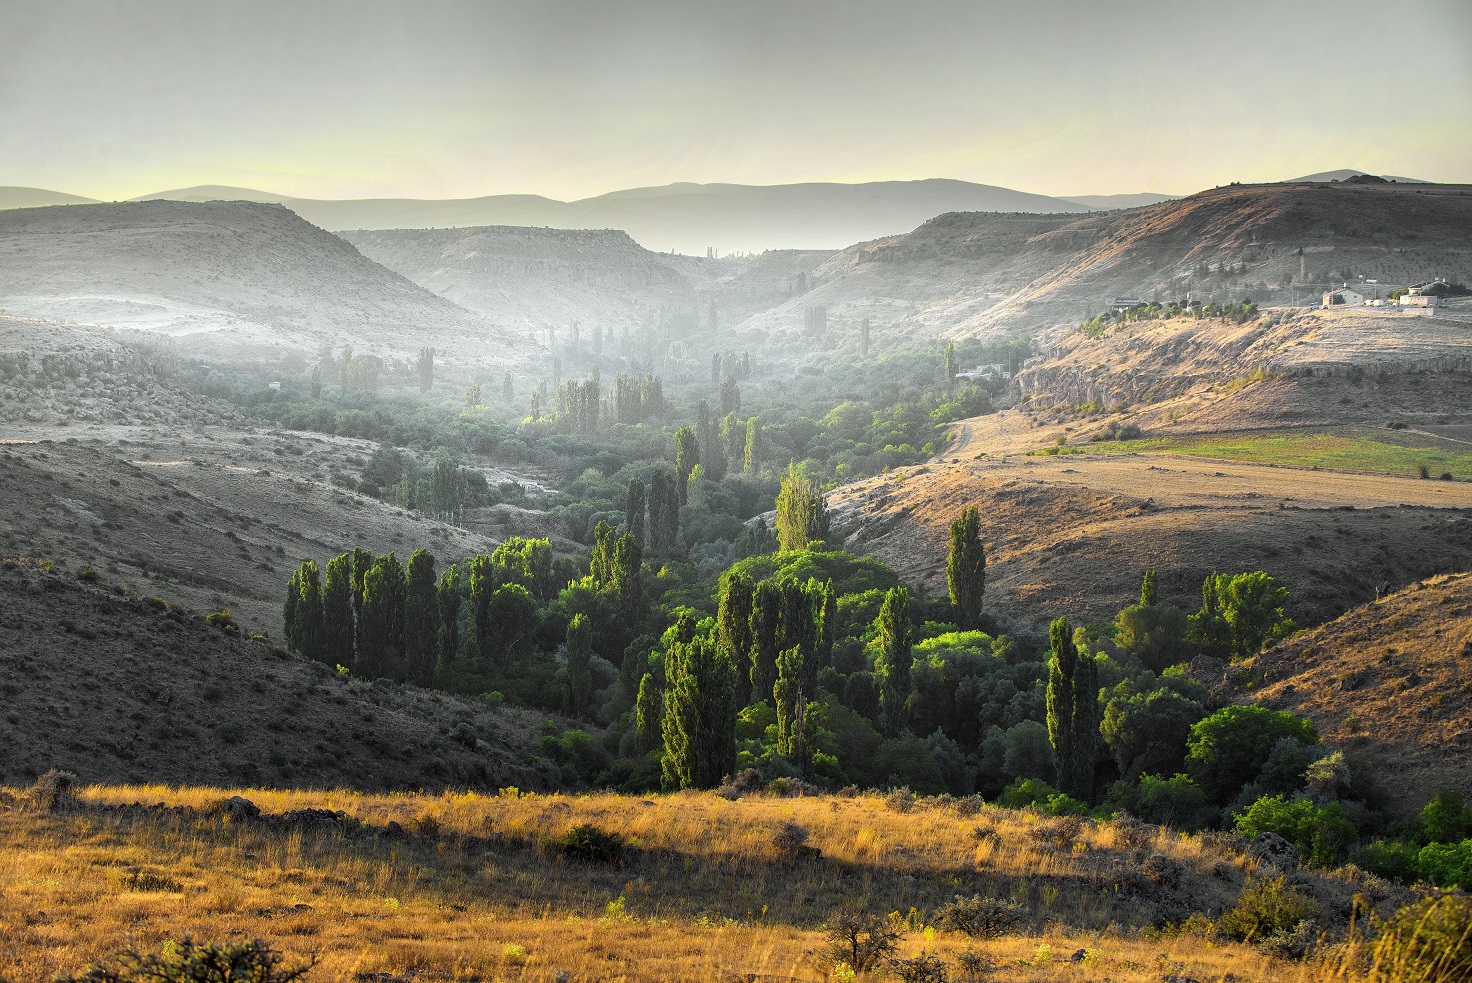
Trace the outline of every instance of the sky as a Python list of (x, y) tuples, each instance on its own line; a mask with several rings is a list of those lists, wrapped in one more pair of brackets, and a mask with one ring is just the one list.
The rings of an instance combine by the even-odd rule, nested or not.
[(39, 187), (110, 200), (202, 184), (235, 185), (300, 197), (457, 197), (533, 193), (566, 200), (677, 181), (764, 184), (953, 178), (1044, 194), (1186, 193), (1234, 181), (1270, 181), (1346, 167), (1432, 180), (1472, 182), (1472, 4), (1464, 0), (1133, 0), (945, 0), (725, 0), (721, 2), (422, 0), (248, 0), (3, 0), (0, 4), (0, 185)]

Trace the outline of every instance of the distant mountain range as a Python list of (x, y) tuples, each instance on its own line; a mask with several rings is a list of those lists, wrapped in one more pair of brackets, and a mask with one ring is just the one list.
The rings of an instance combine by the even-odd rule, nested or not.
[[(305, 199), (227, 186), (204, 186), (163, 191), (139, 197), (135, 201), (165, 199), (192, 202), (239, 200), (283, 204), (308, 221), (331, 231), (504, 226), (623, 230), (646, 249), (702, 255), (711, 247), (721, 254), (779, 249), (838, 249), (859, 242), (906, 232), (937, 215), (957, 211), (1051, 214), (1134, 207), (1172, 199), (1169, 195), (1149, 194), (1059, 198), (955, 180), (932, 179), (854, 184), (816, 183), (770, 186), (678, 183), (661, 187), (629, 189), (569, 203), (533, 195), (500, 195), (469, 199)], [(30, 188), (0, 188), (0, 209), (89, 202), (85, 198)]]
[[(1338, 170), (1322, 172), (1292, 179), (1288, 183), (1318, 183), (1341, 182), (1353, 177), (1366, 176), (1369, 172), (1352, 169), (1342, 169)], [(1418, 184), (1429, 183), (1420, 179), (1390, 175), (1377, 175), (1387, 181)]]

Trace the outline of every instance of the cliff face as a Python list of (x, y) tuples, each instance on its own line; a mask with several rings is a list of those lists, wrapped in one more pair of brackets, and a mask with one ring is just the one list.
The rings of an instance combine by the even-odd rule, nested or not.
[(291, 361), (314, 357), (322, 346), (350, 345), (362, 352), (402, 358), (432, 344), (445, 362), (516, 363), (533, 354), (523, 341), (494, 327), (490, 322), (364, 257), (350, 244), (277, 205), (243, 202), (195, 203), (152, 201), (0, 211), (0, 305), (13, 315), (160, 332), (178, 338), (183, 349), (234, 359)]

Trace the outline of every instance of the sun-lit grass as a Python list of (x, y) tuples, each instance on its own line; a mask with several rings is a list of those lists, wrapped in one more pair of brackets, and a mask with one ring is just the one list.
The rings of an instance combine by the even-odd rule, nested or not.
[[(934, 909), (958, 893), (979, 893), (1021, 900), (1028, 916), (1014, 935), (970, 946), (994, 958), (998, 980), (1158, 981), (1163, 972), (1200, 979), (1312, 979), (1302, 967), (1276, 962), (1244, 946), (1153, 931), (1162, 910), (1218, 912), (1233, 902), (1246, 872), (1242, 856), (1198, 838), (1091, 823), (1074, 826), (1025, 813), (927, 799), (901, 812), (879, 796), (723, 799), (710, 793), (665, 796), (367, 795), (336, 791), (243, 791), (266, 814), (306, 808), (342, 810), (360, 824), (338, 829), (230, 819), (217, 808), (226, 790), (135, 787), (83, 789), (78, 807), (50, 813), (0, 799), (0, 977), (15, 983), (48, 980), (131, 944), (150, 949), (186, 933), (208, 940), (262, 937), (293, 957), (317, 956), (313, 980), (350, 980), (359, 974), (424, 972), (433, 979), (718, 980), (749, 976), (820, 980), (830, 969), (821, 926), (846, 903), (907, 918), (903, 955), (930, 948), (948, 959), (969, 946), (967, 938), (927, 927)], [(550, 842), (579, 823), (593, 823), (626, 836), (630, 848), (622, 866), (589, 865), (560, 856)], [(1181, 889), (1153, 887), (1131, 873), (1154, 851), (1172, 855), (1184, 870)], [(803, 824), (822, 859), (796, 862), (772, 844), (773, 833), (784, 820)], [(1313, 874), (1316, 889), (1347, 899), (1352, 885)], [(167, 807), (118, 809), (133, 803)]]
[(1258, 464), (1273, 464), (1418, 476), (1420, 467), (1425, 466), (1433, 478), (1447, 472), (1460, 479), (1472, 478), (1472, 453), (1461, 453), (1430, 446), (1432, 441), (1424, 439), (1425, 446), (1416, 446), (1412, 438), (1398, 436), (1340, 435), (1322, 434), (1246, 435), (1227, 437), (1175, 438), (1164, 437), (1079, 445), (1086, 453), (1103, 454), (1150, 452), (1178, 454)]

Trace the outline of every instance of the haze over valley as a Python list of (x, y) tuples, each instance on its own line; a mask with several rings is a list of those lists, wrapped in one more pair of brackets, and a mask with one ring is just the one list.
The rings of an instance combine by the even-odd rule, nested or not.
[[(1467, 978), (1472, 941), (1472, 117), (1468, 11), (1449, 3), (1188, 9), (1155, 4), (683, 5), (344, 4), (119, 7), (71, 0), (0, 9), (9, 54), (0, 111), (0, 938), (0, 982), (851, 981), (1453, 983)], [(1310, 51), (1327, 29), (1368, 23), (1421, 49)]]

